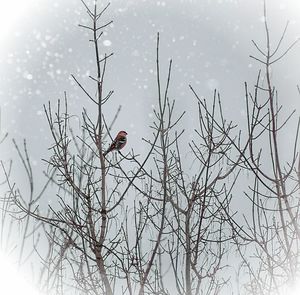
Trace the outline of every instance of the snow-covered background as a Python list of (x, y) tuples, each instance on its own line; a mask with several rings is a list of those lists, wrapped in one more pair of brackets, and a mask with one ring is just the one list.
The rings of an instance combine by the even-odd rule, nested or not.
[[(151, 121), (152, 108), (156, 101), (155, 68), (155, 45), (157, 32), (161, 32), (161, 65), (167, 67), (168, 58), (172, 57), (174, 62), (171, 86), (171, 96), (176, 99), (178, 108), (190, 110), (194, 107), (193, 98), (188, 88), (189, 82), (198, 92), (199, 96), (210, 98), (215, 87), (219, 90), (223, 99), (224, 109), (238, 121), (244, 114), (244, 80), (254, 84), (259, 67), (257, 63), (249, 58), (249, 54), (257, 53), (251, 43), (252, 38), (263, 46), (264, 38), (263, 15), (263, 4), (261, 0), (170, 1), (119, 1), (113, 0), (109, 9), (104, 16), (104, 21), (113, 20), (113, 25), (106, 31), (102, 41), (102, 52), (115, 52), (108, 65), (106, 89), (114, 89), (115, 93), (107, 108), (108, 112), (114, 112), (118, 105), (122, 105), (123, 110), (114, 130), (125, 129), (129, 134), (128, 148), (137, 147), (143, 134)], [(66, 90), (73, 111), (79, 115), (82, 107), (93, 107), (69, 76), (73, 74), (86, 85), (92, 85), (87, 77), (95, 71), (92, 46), (88, 41), (89, 37), (86, 31), (78, 27), (78, 23), (87, 24), (88, 20), (84, 9), (79, 0), (57, 1), (43, 0), (13, 1), (9, 4), (3, 0), (0, 9), (1, 28), (0, 33), (1, 44), (0, 51), (0, 81), (1, 129), (17, 139), (26, 138), (34, 151), (33, 156), (37, 163), (49, 144), (49, 136), (42, 105), (50, 101), (54, 103)], [(267, 1), (270, 27), (274, 42), (278, 40), (286, 22), (291, 21), (285, 42), (286, 46), (300, 34), (300, 1)], [(298, 101), (296, 89), (300, 75), (299, 45), (281, 62), (276, 65), (274, 71), (275, 82), (284, 95), (284, 102), (293, 109)], [(186, 130), (193, 124), (193, 119), (189, 116), (185, 116)]]
[[(263, 9), (263, 0), (184, 0), (148, 1), (113, 0), (103, 19), (104, 23), (113, 19), (113, 25), (107, 28), (102, 39), (102, 54), (114, 52), (114, 56), (109, 60), (106, 78), (106, 90), (113, 89), (115, 93), (105, 108), (106, 118), (112, 117), (120, 104), (122, 111), (113, 129), (113, 134), (122, 128), (129, 133), (127, 151), (134, 147), (136, 153), (142, 153), (144, 145), (141, 138), (151, 134), (151, 129), (147, 128), (152, 123), (153, 108), (157, 102), (155, 68), (156, 34), (160, 32), (160, 45), (162, 73), (166, 74), (169, 57), (173, 59), (173, 68), (170, 89), (170, 97), (175, 99), (179, 111), (185, 110), (190, 114), (184, 117), (181, 127), (186, 129), (187, 136), (191, 136), (197, 119), (193, 117), (195, 100), (187, 85), (192, 84), (199, 96), (211, 99), (215, 88), (220, 92), (226, 116), (230, 120), (241, 122), (245, 119), (244, 98), (244, 82), (248, 81), (250, 86), (254, 85), (260, 65), (248, 56), (257, 53), (251, 42), (252, 38), (263, 47), (265, 43)], [(62, 99), (65, 90), (68, 95), (71, 113), (80, 116), (83, 106), (92, 112), (93, 105), (86, 97), (70, 77), (72, 73), (93, 92), (93, 85), (87, 76), (95, 74), (94, 53), (88, 32), (77, 25), (81, 24), (88, 25), (89, 20), (82, 5), (79, 0), (22, 0), (9, 1), (0, 0), (0, 87), (1, 133), (9, 132), (9, 138), (1, 147), (1, 159), (6, 160), (16, 157), (11, 140), (13, 137), (20, 143), (26, 137), (36, 175), (47, 166), (40, 160), (48, 154), (47, 148), (52, 143), (43, 108), (50, 100), (54, 107), (57, 99)], [(269, 26), (274, 45), (278, 41), (287, 21), (289, 21), (289, 28), (283, 44), (283, 50), (300, 35), (300, 0), (267, 0)], [(287, 112), (299, 107), (299, 97), (296, 86), (300, 81), (300, 44), (291, 51), (287, 57), (274, 66), (273, 78)], [(25, 177), (23, 171), (14, 170), (14, 174), (21, 179)], [(287, 133), (282, 145), (294, 135)]]

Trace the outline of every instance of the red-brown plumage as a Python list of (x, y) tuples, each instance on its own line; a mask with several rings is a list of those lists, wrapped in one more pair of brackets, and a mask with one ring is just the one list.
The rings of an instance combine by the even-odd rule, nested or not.
[(114, 150), (120, 150), (126, 145), (127, 141), (127, 132), (125, 131), (119, 131), (117, 135), (113, 141), (110, 146), (103, 154), (104, 157), (105, 155)]

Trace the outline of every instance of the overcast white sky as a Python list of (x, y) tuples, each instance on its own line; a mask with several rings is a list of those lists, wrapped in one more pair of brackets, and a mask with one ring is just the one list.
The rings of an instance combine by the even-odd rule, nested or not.
[[(112, 116), (120, 104), (123, 110), (112, 133), (124, 128), (129, 133), (127, 149), (134, 147), (137, 153), (143, 151), (141, 137), (151, 132), (148, 127), (152, 119), (152, 109), (156, 102), (155, 65), (155, 46), (157, 32), (161, 32), (161, 63), (165, 73), (169, 58), (173, 57), (173, 70), (170, 88), (170, 96), (176, 100), (178, 110), (187, 110), (188, 114), (183, 121), (181, 126), (187, 130), (187, 136), (191, 137), (195, 122), (194, 99), (188, 88), (189, 84), (193, 85), (199, 95), (208, 98), (212, 97), (214, 87), (220, 91), (226, 115), (231, 120), (238, 122), (244, 119), (244, 81), (254, 84), (260, 66), (248, 56), (257, 53), (251, 43), (252, 38), (262, 45), (264, 45), (263, 4), (262, 0), (190, 0), (142, 1), (112, 0), (110, 8), (104, 16), (104, 21), (114, 20), (114, 24), (105, 32), (102, 42), (102, 51), (107, 53), (114, 52), (107, 71), (107, 89), (113, 89), (115, 93), (109, 105), (105, 107), (106, 117)], [(51, 141), (42, 106), (50, 100), (54, 104), (67, 91), (72, 112), (80, 116), (83, 106), (93, 112), (93, 106), (69, 77), (72, 73), (92, 90), (88, 75), (93, 74), (95, 70), (93, 61), (94, 53), (85, 31), (78, 27), (78, 23), (87, 24), (88, 19), (79, 0), (18, 0), (12, 1), (0, 0), (0, 88), (1, 132), (9, 132), (9, 140), (0, 148), (3, 160), (13, 157), (11, 139), (15, 137), (19, 143), (24, 138), (28, 139), (32, 159), (41, 169), (46, 167), (40, 161), (46, 154)], [(300, 0), (269, 0), (267, 2), (270, 31), (275, 44), (278, 40), (287, 21), (291, 21), (283, 46), (282, 51), (300, 35)], [(300, 82), (300, 45), (297, 45), (284, 60), (276, 65), (273, 70), (273, 77), (282, 100), (288, 110), (299, 108), (299, 98), (296, 87)], [(286, 134), (287, 140), (291, 138), (290, 134)]]
[[(130, 135), (140, 136), (143, 126), (147, 127), (151, 107), (155, 102), (155, 38), (158, 30), (161, 34), (162, 63), (166, 66), (168, 57), (172, 57), (174, 61), (173, 79), (171, 85), (171, 93), (182, 107), (189, 109), (191, 96), (188, 90), (188, 83), (192, 84), (201, 96), (210, 97), (214, 88), (218, 88), (222, 95), (225, 106), (229, 105), (237, 113), (242, 112), (243, 102), (242, 98), (244, 81), (254, 82), (259, 67), (248, 55), (256, 52), (250, 41), (254, 38), (259, 44), (263, 44), (263, 9), (261, 0), (225, 1), (111, 1), (111, 7), (107, 12), (103, 20), (113, 20), (114, 24), (103, 38), (103, 50), (115, 53), (108, 70), (107, 85), (116, 91), (109, 107), (111, 111), (121, 104), (124, 111), (115, 129), (127, 129)], [(87, 18), (79, 0), (59, 1), (42, 0), (38, 1), (29, 0), (25, 1), (0, 1), (1, 46), (0, 53), (0, 98), (2, 113), (2, 129), (8, 130), (13, 137), (33, 137), (40, 142), (41, 136), (45, 137), (48, 133), (44, 130), (42, 105), (49, 100), (54, 101), (62, 97), (63, 91), (67, 91), (71, 102), (78, 111), (84, 106), (88, 108), (90, 104), (72, 83), (70, 76), (71, 72), (85, 81), (88, 74), (93, 74), (93, 52), (84, 31), (76, 26), (79, 22), (86, 23)], [(270, 26), (274, 42), (279, 38), (287, 20), (291, 21), (285, 44), (286, 46), (300, 34), (300, 1), (287, 1), (267, 1)], [(299, 81), (299, 55), (300, 45), (283, 62), (276, 65), (274, 77), (281, 83), (279, 87), (294, 88)], [(285, 98), (292, 103), (292, 95)], [(132, 112), (136, 115), (128, 117)]]
[[(200, 96), (211, 99), (215, 87), (221, 94), (224, 111), (228, 119), (240, 123), (242, 128), (245, 117), (244, 100), (244, 82), (254, 85), (260, 65), (248, 56), (257, 53), (251, 42), (252, 38), (263, 47), (265, 43), (263, 16), (263, 1), (257, 0), (173, 1), (139, 1), (113, 0), (102, 21), (114, 20), (113, 24), (103, 35), (101, 52), (115, 52), (109, 63), (106, 78), (107, 91), (112, 88), (115, 92), (110, 102), (105, 106), (106, 118), (113, 117), (115, 110), (122, 104), (122, 112), (112, 132), (116, 133), (122, 129), (129, 132), (127, 150), (134, 148), (136, 153), (143, 153), (145, 146), (140, 138), (151, 135), (150, 125), (153, 118), (152, 108), (157, 102), (155, 68), (156, 33), (161, 32), (161, 68), (165, 74), (169, 58), (173, 57), (173, 69), (170, 87), (170, 97), (175, 99), (178, 112), (186, 110), (188, 115), (184, 117), (181, 127), (186, 129), (186, 139), (192, 139), (196, 122), (195, 101), (188, 87), (190, 83)], [(80, 117), (83, 106), (92, 112), (96, 109), (69, 77), (73, 73), (91, 92), (96, 93), (88, 76), (95, 71), (93, 49), (86, 31), (78, 27), (78, 23), (87, 24), (88, 20), (80, 0), (56, 1), (48, 0), (6, 1), (0, 0), (0, 87), (1, 127), (2, 134), (8, 130), (10, 139), (1, 147), (2, 159), (14, 157), (11, 141), (13, 137), (20, 143), (23, 138), (27, 138), (33, 164), (44, 170), (46, 165), (39, 160), (46, 157), (47, 149), (52, 143), (42, 106), (50, 101), (54, 106), (58, 98), (63, 98), (63, 92), (67, 91), (71, 112)], [(278, 41), (287, 21), (291, 22), (283, 44), (281, 53), (300, 35), (300, 2), (295, 0), (277, 1), (267, 2), (268, 18), (273, 45)], [(278, 62), (273, 70), (273, 78), (287, 111), (299, 107), (299, 98), (296, 87), (300, 79), (300, 45), (297, 45), (282, 62)], [(292, 130), (282, 142), (283, 146), (294, 135)], [(23, 172), (17, 169), (22, 178)]]
[[(106, 53), (115, 52), (108, 65), (106, 80), (107, 90), (113, 89), (115, 93), (104, 109), (107, 118), (113, 117), (118, 106), (122, 104), (122, 112), (112, 132), (116, 133), (120, 130), (126, 130), (128, 134), (127, 152), (133, 147), (136, 153), (142, 153), (146, 147), (140, 138), (152, 135), (149, 127), (153, 118), (152, 108), (157, 104), (155, 67), (156, 33), (161, 32), (161, 71), (166, 74), (168, 59), (173, 57), (173, 69), (170, 87), (170, 97), (176, 99), (177, 112), (188, 111), (180, 127), (186, 129), (186, 139), (192, 139), (197, 117), (195, 110), (195, 100), (188, 87), (190, 83), (200, 96), (211, 99), (215, 88), (220, 91), (225, 114), (228, 119), (239, 123), (241, 128), (245, 127), (244, 82), (248, 82), (251, 88), (254, 85), (260, 65), (255, 61), (250, 59), (249, 54), (258, 54), (251, 42), (252, 38), (263, 47), (264, 43), (263, 2), (259, 0), (173, 1), (137, 1), (113, 0), (103, 19), (103, 23), (113, 19), (113, 25), (106, 30), (103, 37), (101, 51)], [(70, 112), (80, 117), (83, 106), (93, 113), (96, 109), (69, 77), (73, 73), (92, 93), (96, 91), (87, 75), (94, 74), (94, 53), (87, 32), (78, 27), (78, 23), (87, 24), (88, 20), (80, 0), (56, 1), (49, 0), (7, 1), (0, 0), (0, 41), (0, 87), (1, 127), (2, 133), (9, 131), (9, 138), (1, 148), (1, 155), (4, 160), (15, 157), (10, 139), (14, 138), (20, 143), (26, 137), (33, 163), (38, 170), (45, 169), (45, 164), (40, 161), (47, 156), (47, 149), (52, 143), (42, 106), (50, 101), (54, 105), (66, 90), (69, 98)], [(267, 1), (269, 26), (273, 46), (278, 41), (287, 21), (291, 22), (281, 50), (282, 53), (300, 34), (300, 2), (295, 0), (277, 1)], [(285, 59), (274, 66), (272, 76), (287, 111), (298, 108), (299, 100), (296, 85), (300, 83), (300, 45), (297, 45)], [(286, 143), (293, 138), (293, 128), (290, 133), (285, 133), (281, 144), (285, 147)], [(16, 169), (20, 177), (24, 177), (22, 170)]]

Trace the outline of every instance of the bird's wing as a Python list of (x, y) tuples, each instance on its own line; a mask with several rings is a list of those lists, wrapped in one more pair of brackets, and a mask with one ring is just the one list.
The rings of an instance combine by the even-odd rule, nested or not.
[(116, 140), (115, 144), (115, 148), (118, 149), (122, 148), (126, 143), (127, 139), (125, 138), (127, 137), (121, 136)]

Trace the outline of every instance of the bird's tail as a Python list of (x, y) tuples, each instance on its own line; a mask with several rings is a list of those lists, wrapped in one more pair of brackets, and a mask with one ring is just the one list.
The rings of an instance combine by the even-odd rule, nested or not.
[(103, 153), (104, 158), (111, 150), (109, 149), (108, 149)]

